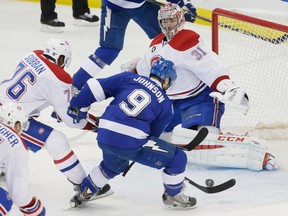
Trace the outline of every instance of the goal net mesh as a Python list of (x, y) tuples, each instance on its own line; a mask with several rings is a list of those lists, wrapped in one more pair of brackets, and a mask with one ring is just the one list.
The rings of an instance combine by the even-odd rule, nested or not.
[(227, 65), (230, 72), (231, 79), (245, 90), (249, 96), (250, 108), (247, 115), (227, 106), (221, 122), (221, 130), (224, 132), (230, 132), (239, 134), (264, 129), (273, 129), (277, 128), (281, 130), (288, 127), (288, 90), (287, 92), (288, 81), (288, 14), (274, 13), (265, 11), (255, 10), (234, 9), (229, 11), (221, 9), (216, 9), (213, 11), (212, 38), (212, 46), (214, 51), (218, 53), (223, 62)]

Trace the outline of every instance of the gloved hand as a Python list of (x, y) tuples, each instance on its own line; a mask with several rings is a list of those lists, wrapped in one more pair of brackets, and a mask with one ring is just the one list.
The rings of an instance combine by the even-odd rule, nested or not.
[(20, 211), (26, 216), (30, 216), (28, 215), (35, 216), (45, 216), (46, 214), (46, 210), (41, 201), (34, 196), (29, 204), (25, 206), (20, 207)]
[(184, 0), (183, 3), (184, 1), (184, 6), (188, 9), (191, 15), (191, 16), (196, 17), (197, 17), (197, 14), (196, 9), (192, 4), (190, 0)]
[(187, 11), (184, 12), (185, 21), (189, 22), (194, 23), (196, 18), (194, 17), (196, 16), (193, 16)]
[(62, 121), (62, 120), (58, 114), (57, 114), (55, 110), (53, 110), (51, 114), (51, 117), (56, 119), (57, 121), (57, 123), (61, 123)]
[(140, 57), (135, 57), (137, 58), (134, 58), (129, 61), (128, 62), (121, 65), (121, 72), (130, 71), (136, 73), (137, 73), (136, 71), (136, 67), (138, 63), (141, 59)]
[(232, 107), (239, 109), (246, 115), (248, 111), (249, 107), (249, 99), (247, 94), (246, 94), (244, 90), (237, 86), (231, 86), (223, 93), (217, 92), (213, 92), (209, 94), (211, 97), (218, 98), (219, 101)]
[(68, 115), (73, 118), (73, 123), (75, 124), (80, 122), (80, 120), (88, 118), (87, 117), (87, 113), (90, 107), (86, 107), (80, 108), (76, 106), (70, 105), (68, 108), (67, 115)]
[(183, 9), (184, 9), (185, 14), (184, 12), (185, 20), (192, 23), (196, 20), (195, 19), (197, 16), (196, 8), (193, 6), (190, 0), (170, 0), (168, 1), (176, 4), (177, 4)]

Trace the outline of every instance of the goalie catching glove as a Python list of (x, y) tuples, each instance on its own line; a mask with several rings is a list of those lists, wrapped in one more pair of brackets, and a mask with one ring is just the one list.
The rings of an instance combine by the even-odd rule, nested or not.
[(209, 94), (212, 97), (216, 98), (221, 102), (235, 108), (240, 110), (246, 115), (248, 111), (249, 107), (249, 100), (248, 96), (243, 89), (238, 86), (234, 85), (231, 80), (226, 79), (228, 80), (222, 80), (219, 84), (218, 83), (217, 90), (221, 92), (213, 92)]

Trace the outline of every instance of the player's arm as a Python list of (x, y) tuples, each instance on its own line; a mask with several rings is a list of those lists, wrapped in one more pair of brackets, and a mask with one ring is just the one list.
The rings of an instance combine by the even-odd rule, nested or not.
[(188, 9), (186, 11), (185, 9), (184, 17), (185, 15), (185, 20), (189, 22), (194, 22), (196, 17), (197, 17), (197, 14), (196, 9), (193, 5), (190, 0), (166, 0), (169, 2), (177, 4), (182, 8)]
[(97, 101), (96, 97), (97, 99), (98, 97), (98, 101), (102, 101), (99, 98), (105, 99), (105, 95), (102, 89), (102, 88), (97, 80), (92, 78), (92, 79), (87, 80), (89, 81), (84, 85), (82, 89), (76, 97), (73, 97), (68, 108), (67, 114), (71, 117), (73, 118), (73, 122), (75, 123), (79, 123), (82, 119), (86, 119), (87, 118), (87, 114), (90, 108), (91, 104)]
[[(44, 216), (46, 211), (45, 208), (40, 200), (34, 196), (32, 197), (29, 192), (29, 174), (28, 170), (29, 168), (28, 157), (28, 153), (23, 146), (17, 146), (10, 155), (7, 159), (5, 163), (7, 165), (6, 170), (6, 181), (7, 187), (9, 194), (13, 201), (19, 208), (22, 213), (26, 216), (33, 215)], [(17, 144), (20, 145), (22, 144)]]
[(215, 91), (209, 95), (212, 97), (218, 98), (219, 101), (231, 106), (240, 110), (246, 114), (248, 110), (249, 106), (249, 101), (248, 96), (244, 90), (230, 79), (228, 70), (220, 60), (218, 56), (215, 53), (208, 49), (206, 47), (200, 40), (198, 44), (194, 46), (183, 54), (184, 64), (192, 70), (199, 79), (205, 83)]

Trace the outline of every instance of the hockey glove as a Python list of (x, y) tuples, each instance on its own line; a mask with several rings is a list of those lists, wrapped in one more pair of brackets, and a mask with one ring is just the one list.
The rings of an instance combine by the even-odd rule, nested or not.
[(263, 169), (271, 171), (272, 170), (278, 169), (278, 165), (276, 164), (276, 160), (274, 156), (273, 155), (269, 153), (265, 153), (263, 164)]
[(71, 104), (68, 108), (67, 114), (71, 117), (73, 118), (73, 123), (76, 124), (80, 122), (80, 120), (88, 118), (87, 117), (87, 113), (90, 107), (87, 107), (79, 108), (75, 106), (71, 106)]
[(88, 130), (92, 132), (96, 132), (94, 133), (98, 132), (99, 118), (100, 117), (97, 117), (89, 113), (88, 114), (87, 119), (87, 123), (83, 129), (84, 130)]
[(213, 92), (209, 94), (211, 97), (218, 98), (219, 101), (232, 107), (236, 108), (240, 110), (246, 115), (248, 111), (249, 107), (249, 100), (248, 96), (241, 88), (236, 86), (233, 86), (229, 88), (223, 93), (217, 92)]
[(51, 114), (51, 117), (56, 119), (57, 121), (57, 123), (61, 123), (62, 121), (62, 120), (56, 112), (54, 109)]
[(124, 64), (121, 65), (121, 72), (130, 71), (134, 73), (137, 73), (136, 68), (136, 67), (138, 63), (141, 59), (140, 57), (135, 57), (137, 58), (134, 58), (128, 62)]
[(30, 203), (25, 206), (20, 207), (20, 211), (25, 215), (23, 216), (45, 216), (46, 214), (46, 210), (44, 206), (43, 206), (41, 201), (35, 197), (33, 197)]
[(169, 0), (169, 2), (171, 2), (177, 4), (182, 8), (184, 9), (185, 8), (187, 9), (184, 15), (185, 16), (185, 20), (189, 22), (193, 22), (192, 23), (196, 20), (195, 19), (197, 16), (196, 8), (193, 6), (190, 0)]

